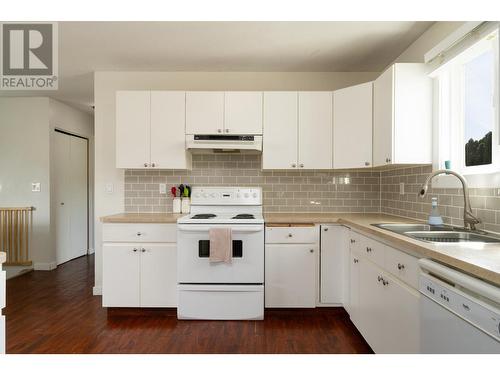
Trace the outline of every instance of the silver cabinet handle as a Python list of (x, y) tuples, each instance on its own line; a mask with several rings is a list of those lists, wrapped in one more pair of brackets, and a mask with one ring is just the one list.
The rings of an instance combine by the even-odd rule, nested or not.
[(310, 249), (309, 251), (310, 253), (314, 253), (314, 249)]
[(222, 129), (217, 129), (218, 133), (222, 133)]
[(146, 250), (145, 248), (141, 248), (141, 252), (143, 253), (147, 251)]
[(328, 228), (324, 228), (324, 231), (327, 232), (328, 230)]
[(142, 232), (137, 232), (136, 234), (137, 236), (141, 236), (142, 234)]
[(151, 166), (154, 167), (157, 165), (154, 163), (152, 163)]
[(289, 233), (288, 236), (289, 238), (293, 237), (292, 233)]
[(360, 261), (358, 259), (354, 258), (353, 261), (354, 263), (358, 263)]
[(388, 285), (389, 283), (389, 282), (383, 279), (382, 282), (384, 286)]
[(470, 310), (470, 307), (468, 305), (464, 304), (462, 304), (463, 308), (468, 311)]
[(390, 163), (391, 161), (391, 159), (390, 158), (386, 158), (386, 163)]
[(138, 250), (139, 249), (135, 248), (134, 247), (133, 252), (137, 252)]
[(148, 167), (148, 163), (144, 163), (144, 167)]
[(300, 168), (304, 168), (304, 164), (300, 164)]
[(229, 133), (229, 129), (225, 129), (225, 132), (228, 133)]
[(370, 164), (370, 162), (366, 161), (365, 164), (365, 166), (369, 166)]
[(398, 270), (401, 270), (405, 268), (404, 264), (397, 263), (399, 264), (397, 266)]
[(296, 168), (296, 164), (294, 163), (293, 163), (290, 165), (294, 168)]
[(382, 280), (384, 279), (380, 276), (377, 277), (378, 282), (384, 281)]
[(351, 244), (352, 243), (355, 243), (355, 240), (354, 239), (350, 239)]
[(366, 251), (369, 252), (373, 251), (372, 250), (372, 248), (368, 247), (366, 247)]

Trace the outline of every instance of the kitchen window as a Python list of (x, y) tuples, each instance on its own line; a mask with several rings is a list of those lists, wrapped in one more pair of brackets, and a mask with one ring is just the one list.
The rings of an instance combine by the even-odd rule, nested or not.
[(500, 137), (498, 115), (498, 80), (499, 68), (498, 47), (499, 41), (497, 29), (486, 36), (443, 65), (430, 75), (435, 78), (435, 121), (437, 125), (435, 129), (435, 162), (438, 168), (444, 168), (448, 163), (452, 169), (466, 175), (485, 175), (500, 172)]

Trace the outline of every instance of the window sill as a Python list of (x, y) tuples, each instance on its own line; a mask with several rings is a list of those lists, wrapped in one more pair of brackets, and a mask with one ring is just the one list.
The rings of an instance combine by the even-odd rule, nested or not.
[[(496, 188), (500, 187), (500, 172), (492, 172), (494, 173), (476, 174), (463, 174), (466, 180), (469, 188)], [(455, 176), (447, 175), (441, 175), (435, 177), (432, 182), (432, 188), (460, 188), (462, 187), (461, 183)]]

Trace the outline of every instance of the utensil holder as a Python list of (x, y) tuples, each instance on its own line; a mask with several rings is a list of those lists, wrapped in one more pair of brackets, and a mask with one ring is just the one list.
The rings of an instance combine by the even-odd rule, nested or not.
[(173, 198), (173, 205), (172, 212), (175, 213), (181, 213), (181, 199), (180, 197), (177, 197)]
[(182, 198), (181, 203), (181, 212), (184, 213), (190, 213), (190, 198)]

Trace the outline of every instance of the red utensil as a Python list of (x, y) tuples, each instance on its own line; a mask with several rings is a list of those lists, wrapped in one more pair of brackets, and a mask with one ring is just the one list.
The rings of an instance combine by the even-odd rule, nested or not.
[(171, 193), (174, 198), (176, 197), (177, 188), (174, 186), (171, 188)]

